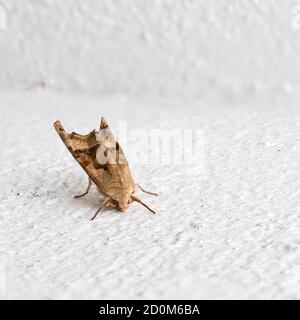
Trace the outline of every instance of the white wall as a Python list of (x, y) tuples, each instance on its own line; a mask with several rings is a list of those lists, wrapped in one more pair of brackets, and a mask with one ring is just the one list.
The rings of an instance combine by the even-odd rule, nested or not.
[(153, 97), (179, 97), (190, 96), (196, 99), (216, 92), (224, 94), (265, 93), (271, 94), (280, 91), (291, 91), (299, 89), (300, 77), (300, 28), (298, 30), (297, 9), (292, 10), (300, 0), (133, 0), (0, 0), (6, 8), (7, 28), (0, 31), (0, 90), (15, 89), (28, 89), (42, 84), (60, 90), (78, 90), (108, 94), (115, 93)]

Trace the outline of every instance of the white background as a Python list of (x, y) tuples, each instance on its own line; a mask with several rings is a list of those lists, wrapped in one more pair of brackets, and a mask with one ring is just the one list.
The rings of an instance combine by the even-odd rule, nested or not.
[(252, 94), (266, 94), (273, 95), (282, 91), (299, 90), (300, 65), (299, 61), (300, 41), (300, 28), (299, 10), (292, 11), (299, 3), (295, 0), (280, 1), (272, 0), (259, 1), (251, 0), (217, 0), (211, 1), (197, 0), (99, 0), (80, 1), (76, 0), (25, 0), (2, 1), (7, 9), (7, 31), (0, 33), (1, 44), (0, 59), (1, 68), (0, 81), (0, 89), (26, 89), (41, 85), (56, 89), (78, 90), (108, 94), (121, 93), (137, 96), (178, 98), (179, 97), (199, 99), (211, 95), (220, 94), (238, 96)]
[[(257, 298), (300, 298), (300, 202), (300, 125), (299, 101), (300, 97), (300, 25), (298, 1), (210, 0), (97, 0), (76, 1), (72, 0), (0, 0), (6, 9), (6, 28), (0, 29), (0, 124), (1, 128), (0, 211), (1, 234), (0, 243), (0, 295), (5, 298), (93, 298)], [(101, 198), (95, 189), (85, 198), (75, 201), (72, 196), (86, 189), (86, 175), (69, 154), (51, 126), (59, 118), (67, 130), (83, 133), (98, 127), (101, 115), (106, 116), (113, 131), (117, 131), (119, 120), (127, 121), (129, 129), (193, 128), (202, 130), (204, 135), (203, 156), (194, 166), (132, 163), (134, 178), (146, 188), (160, 193), (157, 199), (140, 193), (144, 201), (158, 212), (154, 217), (135, 203), (123, 215), (109, 208), (92, 223), (89, 219), (99, 206)], [(127, 139), (120, 136), (121, 145)]]

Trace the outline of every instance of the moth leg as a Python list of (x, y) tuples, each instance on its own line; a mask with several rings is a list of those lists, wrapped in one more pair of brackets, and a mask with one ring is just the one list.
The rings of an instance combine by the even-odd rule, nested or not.
[(80, 198), (88, 194), (92, 185), (92, 180), (93, 179), (89, 178), (88, 186), (86, 190), (83, 194), (74, 196), (75, 199)]
[(91, 219), (92, 220), (94, 220), (100, 211), (105, 207), (106, 207), (111, 199), (111, 197), (106, 197), (102, 203), (100, 207)]
[(138, 184), (138, 188), (143, 192), (151, 195), (158, 196), (158, 194), (156, 193), (151, 192), (147, 191), (144, 189), (139, 185)]
[(156, 212), (150, 208), (145, 204), (137, 197), (133, 195), (131, 197), (132, 201), (133, 201), (137, 202), (141, 204), (145, 207), (151, 212), (154, 214), (156, 214)]

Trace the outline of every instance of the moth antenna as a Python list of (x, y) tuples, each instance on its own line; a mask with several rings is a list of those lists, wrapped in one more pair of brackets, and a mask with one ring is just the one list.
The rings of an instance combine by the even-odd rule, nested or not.
[(100, 129), (104, 129), (108, 127), (108, 124), (105, 118), (103, 116), (101, 119)]
[(100, 207), (97, 211), (93, 216), (91, 219), (92, 220), (94, 220), (98, 214), (103, 208), (107, 206), (107, 205), (111, 199), (112, 198), (109, 197), (105, 198)]
[(154, 214), (156, 214), (156, 212), (150, 208), (137, 197), (133, 195), (131, 197), (132, 201), (138, 202), (139, 203), (145, 207), (151, 212)]

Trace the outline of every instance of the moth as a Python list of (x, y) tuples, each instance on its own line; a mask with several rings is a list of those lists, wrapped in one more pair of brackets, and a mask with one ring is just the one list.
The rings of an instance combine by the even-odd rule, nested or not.
[(102, 116), (99, 131), (94, 130), (86, 135), (81, 135), (74, 132), (69, 134), (64, 129), (60, 121), (55, 121), (54, 126), (56, 131), (70, 152), (87, 174), (89, 178), (88, 183), (88, 187), (84, 193), (74, 198), (80, 198), (88, 194), (94, 182), (100, 194), (104, 195), (104, 199), (96, 213), (92, 217), (92, 221), (102, 209), (111, 205), (115, 207), (118, 211), (124, 212), (132, 202), (138, 202), (154, 214), (156, 213), (139, 199), (134, 193), (139, 189), (145, 193), (156, 196), (159, 194), (147, 191), (134, 181), (127, 161), (123, 151), (111, 131), (105, 118)]

